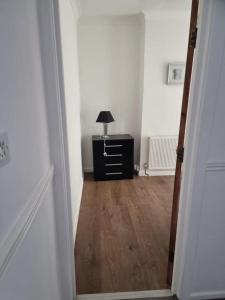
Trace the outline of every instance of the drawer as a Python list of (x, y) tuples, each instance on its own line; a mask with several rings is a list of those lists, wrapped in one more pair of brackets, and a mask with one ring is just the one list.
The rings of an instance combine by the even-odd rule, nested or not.
[(105, 173), (104, 180), (113, 180), (113, 179), (115, 180), (129, 178), (123, 173), (125, 172), (120, 171), (122, 172), (107, 172)]
[(104, 170), (100, 171), (99, 170), (94, 172), (95, 181), (96, 180), (110, 180), (127, 179), (132, 179), (133, 177), (133, 170), (124, 168), (109, 167), (111, 168), (104, 168)]
[(133, 157), (128, 155), (126, 156), (119, 156), (121, 157), (115, 156), (110, 156), (104, 157), (104, 159), (102, 161), (103, 165), (111, 166), (123, 166), (127, 167), (133, 165)]
[(123, 159), (119, 160), (117, 159), (116, 161), (115, 157), (112, 161), (112, 159), (109, 160), (107, 159), (103, 161), (103, 167), (106, 168), (104, 167), (111, 168), (109, 167), (123, 168), (127, 169), (132, 168), (133, 170), (133, 161), (131, 160), (126, 159), (128, 158), (121, 160)]
[(109, 164), (105, 164), (104, 168), (104, 172), (107, 176), (107, 173), (120, 173), (124, 174), (126, 172), (126, 168), (125, 168), (124, 164), (120, 163), (122, 164), (113, 164), (115, 165)]
[(106, 147), (105, 149), (105, 153), (106, 152), (108, 157), (111, 157), (109, 156), (114, 157), (112, 156), (122, 157), (128, 153), (129, 151), (129, 149), (124, 147), (123, 145), (123, 147), (111, 148)]
[(133, 146), (133, 142), (131, 141), (107, 141), (105, 144), (105, 151), (107, 154), (107, 156), (111, 156), (115, 155), (120, 156), (126, 156), (130, 153), (132, 152)]
[(133, 144), (133, 140), (132, 139), (130, 140), (105, 140), (105, 143), (106, 147), (111, 147), (109, 146), (114, 147), (112, 146), (117, 147), (115, 146), (119, 147), (124, 146), (131, 145)]
[(117, 169), (121, 169), (127, 166), (126, 165), (124, 162), (117, 162), (111, 163), (105, 162), (104, 164), (104, 168), (107, 169), (113, 168)]
[(106, 179), (104, 180), (112, 179), (133, 178), (133, 164), (119, 163), (113, 163), (115, 164), (109, 163), (105, 163), (97, 169), (95, 169), (95, 178), (98, 179)]
[(121, 163), (125, 164), (127, 162), (127, 158), (123, 156), (108, 156), (104, 157), (103, 163), (106, 164), (116, 164)]
[[(99, 141), (99, 142), (94, 143), (93, 148), (94, 153), (94, 157), (102, 158), (102, 156), (106, 157), (115, 157), (122, 158), (128, 156), (129, 154), (133, 155), (133, 146), (126, 145), (120, 144), (117, 141), (117, 144), (113, 145), (109, 145), (104, 147), (104, 143), (103, 141)], [(105, 156), (104, 155), (104, 151), (107, 155)], [(115, 142), (114, 140), (113, 142)]]

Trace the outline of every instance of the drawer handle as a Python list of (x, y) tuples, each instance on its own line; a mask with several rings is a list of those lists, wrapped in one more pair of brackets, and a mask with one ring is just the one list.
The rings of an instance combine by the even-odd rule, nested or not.
[(107, 154), (106, 152), (102, 154), (105, 156), (108, 157), (121, 157), (124, 155), (122, 154)]
[(122, 163), (113, 163), (109, 164), (105, 164), (105, 166), (122, 166), (124, 164)]
[(109, 173), (105, 173), (105, 175), (109, 176), (110, 175), (122, 175), (124, 173), (122, 172), (113, 172)]
[(105, 145), (105, 147), (109, 148), (122, 147), (124, 146), (122, 145)]

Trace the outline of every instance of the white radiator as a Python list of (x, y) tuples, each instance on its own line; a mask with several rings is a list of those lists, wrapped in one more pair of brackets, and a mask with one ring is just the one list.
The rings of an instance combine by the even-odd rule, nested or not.
[[(161, 175), (165, 170), (165, 175), (173, 175), (175, 170), (176, 162), (176, 147), (177, 149), (178, 136), (155, 136), (149, 138), (149, 159), (148, 163), (150, 173), (151, 171), (155, 172), (156, 170), (155, 175)], [(160, 174), (156, 174), (157, 171)]]

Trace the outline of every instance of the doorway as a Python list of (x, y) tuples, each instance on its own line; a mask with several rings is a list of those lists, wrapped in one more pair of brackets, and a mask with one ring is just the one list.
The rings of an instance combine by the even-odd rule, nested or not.
[[(170, 253), (169, 251), (170, 219), (172, 213), (172, 228), (176, 224), (177, 216), (176, 209), (178, 202), (180, 173), (176, 170), (175, 198), (172, 211), (173, 176), (156, 176), (136, 177), (131, 181), (113, 181), (95, 182), (90, 174), (86, 175), (77, 236), (75, 256), (76, 254), (77, 282), (78, 294), (88, 294), (156, 290), (169, 289), (172, 277), (171, 273), (175, 246), (174, 231), (171, 229), (173, 242), (170, 241)], [(190, 79), (193, 58), (193, 54), (186, 69), (186, 84), (184, 88), (184, 95), (188, 99)], [(183, 148), (185, 123), (183, 120), (181, 132), (179, 137), (178, 160), (180, 167), (180, 149)], [(184, 115), (183, 108), (187, 107), (187, 100), (182, 109), (182, 119)], [(169, 255), (169, 272), (167, 277), (167, 265)], [(137, 147), (136, 151), (142, 151)]]

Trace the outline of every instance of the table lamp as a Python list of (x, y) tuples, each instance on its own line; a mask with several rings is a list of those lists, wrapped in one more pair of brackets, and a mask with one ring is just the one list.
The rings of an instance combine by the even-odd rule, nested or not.
[(98, 123), (103, 123), (103, 133), (102, 137), (105, 138), (109, 137), (108, 134), (108, 123), (110, 123), (114, 121), (114, 119), (110, 111), (100, 111), (100, 112), (96, 121)]

